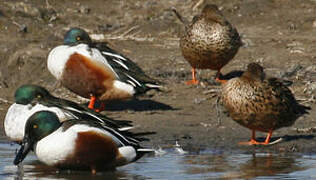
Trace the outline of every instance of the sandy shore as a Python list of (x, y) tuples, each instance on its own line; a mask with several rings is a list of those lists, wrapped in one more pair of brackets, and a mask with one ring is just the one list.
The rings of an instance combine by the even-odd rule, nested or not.
[[(165, 83), (165, 89), (161, 92), (151, 91), (136, 100), (109, 103), (104, 114), (116, 119), (125, 119), (134, 121), (134, 125), (140, 125), (137, 131), (147, 130), (158, 132), (150, 137), (151, 141), (147, 145), (157, 147), (171, 147), (177, 140), (186, 150), (195, 151), (207, 149), (221, 149), (229, 151), (250, 151), (254, 148), (279, 152), (295, 151), (300, 152), (316, 152), (315, 134), (316, 122), (316, 105), (315, 101), (316, 83), (316, 2), (292, 0), (284, 1), (241, 1), (237, 0), (211, 1), (220, 7), (229, 21), (236, 26), (243, 39), (244, 45), (233, 60), (223, 68), (224, 74), (233, 70), (244, 70), (248, 62), (259, 62), (270, 76), (280, 77), (294, 82), (290, 88), (300, 102), (313, 108), (309, 114), (299, 118), (293, 126), (276, 131), (273, 135), (274, 140), (283, 137), (283, 142), (269, 147), (248, 147), (236, 145), (240, 141), (247, 141), (250, 137), (251, 131), (239, 125), (233, 121), (225, 114), (225, 110), (220, 106), (216, 109), (216, 100), (220, 93), (220, 86), (213, 81), (214, 71), (203, 70), (198, 72), (198, 77), (202, 82), (197, 86), (187, 86), (183, 82), (190, 78), (190, 65), (183, 59), (178, 45), (179, 35), (183, 30), (183, 26), (169, 9), (173, 6), (186, 17), (190, 19), (200, 11), (201, 7), (193, 8), (198, 1), (142, 1), (138, 0), (116, 1), (106, 1), (96, 0), (89, 2), (76, 2), (52, 1), (47, 4), (40, 0), (21, 2), (14, 1), (0, 2), (0, 60), (0, 103), (1, 119), (3, 119), (7, 109), (13, 100), (13, 93), (18, 86), (27, 83), (40, 84), (48, 89), (55, 95), (81, 103), (86, 102), (62, 87), (56, 87), (55, 79), (50, 75), (46, 67), (46, 60), (49, 50), (55, 46), (62, 43), (63, 35), (68, 28), (78, 26), (87, 30), (95, 39), (109, 42), (110, 46), (133, 60), (149, 75)], [(221, 125), (218, 124), (218, 116), (217, 109), (220, 113)], [(265, 138), (265, 133), (258, 133), (258, 137)]]

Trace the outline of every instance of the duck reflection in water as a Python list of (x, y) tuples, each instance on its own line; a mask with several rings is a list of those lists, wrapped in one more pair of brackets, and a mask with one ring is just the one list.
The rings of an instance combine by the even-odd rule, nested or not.
[(254, 152), (253, 154), (213, 154), (197, 155), (186, 156), (184, 159), (184, 163), (188, 165), (186, 172), (188, 174), (203, 174), (207, 177), (213, 177), (227, 179), (250, 179), (258, 177), (267, 176), (276, 176), (280, 174), (286, 174), (307, 169), (307, 167), (300, 164), (296, 160), (299, 156), (291, 154), (281, 154), (259, 153)]

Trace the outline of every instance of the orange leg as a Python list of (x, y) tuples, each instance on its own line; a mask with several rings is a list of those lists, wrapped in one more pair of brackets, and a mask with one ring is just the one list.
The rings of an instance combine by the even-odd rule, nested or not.
[(186, 82), (187, 85), (196, 85), (200, 82), (196, 79), (196, 72), (195, 68), (192, 68), (191, 72), (192, 70), (192, 80)]
[(93, 109), (94, 109), (94, 107), (96, 100), (96, 96), (92, 95), (91, 96), (90, 101), (88, 107), (88, 108)]
[(216, 75), (215, 80), (215, 81), (220, 83), (223, 84), (227, 82), (227, 80), (221, 79), (220, 78), (221, 74), (220, 69), (219, 69)]
[(265, 145), (270, 143), (270, 140), (272, 136), (273, 131), (271, 130), (269, 130), (268, 134), (264, 143)]
[(246, 142), (240, 142), (237, 144), (244, 145), (267, 145), (271, 142), (270, 141), (272, 134), (273, 131), (271, 130), (269, 131), (265, 141), (263, 142), (259, 142), (255, 140), (255, 130), (252, 130), (252, 136), (250, 141)]

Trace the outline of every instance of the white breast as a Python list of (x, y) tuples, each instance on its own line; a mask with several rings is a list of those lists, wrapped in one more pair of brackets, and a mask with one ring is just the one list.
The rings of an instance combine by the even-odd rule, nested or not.
[(73, 46), (61, 45), (56, 47), (52, 50), (51, 51), (48, 56), (47, 65), (48, 69), (51, 73), (56, 79), (60, 79), (62, 76), (63, 71), (67, 62), (69, 58), (72, 54), (77, 53), (82, 55), (94, 61), (100, 62), (107, 68), (111, 69), (116, 76), (118, 77), (116, 73), (115, 72), (101, 53), (98, 49), (93, 48), (89, 48), (89, 46), (85, 44), (79, 44), (75, 46)]
[(68, 156), (72, 156), (75, 151), (74, 147), (76, 147), (75, 143), (79, 132), (83, 132), (92, 131), (97, 132), (105, 136), (108, 136), (112, 138), (119, 148), (121, 146), (121, 142), (118, 139), (108, 132), (104, 130), (96, 128), (81, 124), (76, 124), (70, 127), (65, 131), (61, 130), (64, 129), (61, 127), (51, 134), (40, 140), (36, 145), (34, 149), (37, 156), (40, 161), (48, 165), (53, 166), (57, 164), (66, 160)]
[(18, 104), (14, 103), (9, 108), (5, 117), (4, 122), (4, 127), (6, 136), (7, 136), (13, 141), (22, 141), (24, 134), (25, 125), (28, 118), (36, 112), (45, 110), (50, 111), (56, 113), (58, 117), (62, 120), (70, 118), (71, 114), (65, 114), (64, 112), (57, 108), (53, 107), (47, 107), (43, 105), (39, 104), (34, 105), (36, 106)]
[(74, 151), (73, 147), (75, 147), (75, 142), (77, 135), (78, 134), (74, 131), (68, 130), (64, 132), (62, 132), (62, 128), (59, 128), (54, 132), (41, 140), (35, 145), (34, 149), (37, 156), (40, 161), (48, 165), (53, 166), (62, 161), (66, 160), (67, 156), (71, 155)]

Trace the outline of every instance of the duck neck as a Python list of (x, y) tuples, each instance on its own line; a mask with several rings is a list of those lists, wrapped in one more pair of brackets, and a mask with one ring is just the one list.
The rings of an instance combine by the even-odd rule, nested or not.
[(246, 73), (245, 71), (241, 77), (243, 80), (250, 81), (263, 81), (264, 79), (264, 77), (259, 76), (250, 72), (246, 71)]

